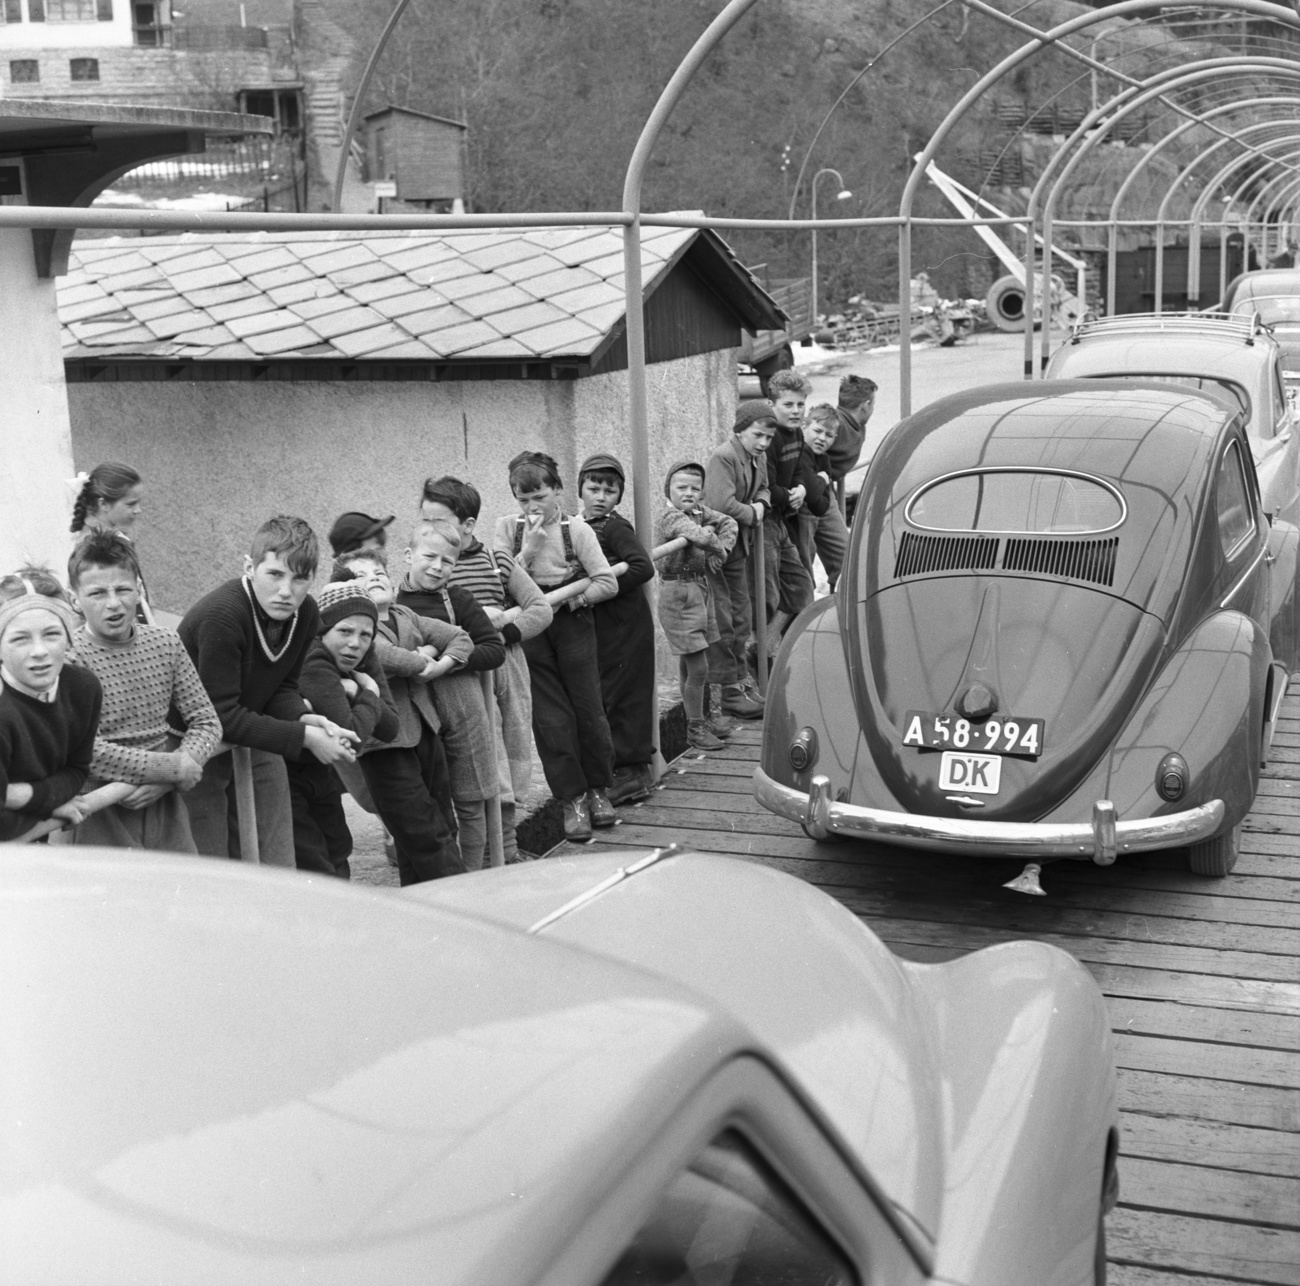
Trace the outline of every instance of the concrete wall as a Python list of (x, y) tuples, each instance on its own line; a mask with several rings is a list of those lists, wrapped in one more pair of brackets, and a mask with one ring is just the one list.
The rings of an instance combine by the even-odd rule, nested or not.
[(30, 561), (59, 567), (66, 562), (71, 543), (68, 527), (74, 496), (66, 484), (74, 471), (54, 281), (37, 279), (31, 233), (24, 229), (0, 229), (0, 575)]
[[(626, 373), (575, 381), (482, 381), (458, 383), (111, 383), (69, 385), (73, 447), (78, 469), (115, 458), (133, 465), (146, 479), (145, 513), (135, 533), (152, 594), (160, 607), (183, 612), (199, 595), (238, 572), (251, 532), (268, 516), (281, 511), (305, 517), (323, 538), (334, 518), (345, 509), (400, 516), (389, 543), (401, 548), (426, 475), (452, 472), (475, 483), (484, 495), (483, 526), (500, 514), (517, 512), (507, 484), (506, 464), (520, 449), (540, 449), (554, 456), (572, 493), (579, 462), (594, 450), (612, 450), (627, 462)], [(735, 352), (727, 351), (655, 365), (649, 371), (653, 487), (657, 493), (665, 467), (677, 455), (703, 453), (729, 430), (735, 403)]]

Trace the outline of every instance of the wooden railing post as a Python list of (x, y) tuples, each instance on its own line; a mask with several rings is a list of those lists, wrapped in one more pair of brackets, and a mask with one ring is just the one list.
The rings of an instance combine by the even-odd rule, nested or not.
[(753, 564), (754, 570), (754, 624), (756, 651), (757, 682), (760, 695), (766, 698), (768, 677), (766, 600), (765, 593), (765, 534), (763, 525), (759, 524), (756, 529)]
[[(489, 860), (490, 867), (500, 867), (505, 864), (501, 804), (501, 796), (499, 792), (485, 801)], [(493, 671), (480, 671), (480, 677), (489, 737), (492, 749), (492, 760), (499, 773), (500, 765), (496, 732), (497, 703), (495, 695)]]
[(260, 854), (255, 807), (255, 798), (250, 747), (237, 745), (232, 747), (232, 763), (236, 797), (239, 839), (242, 861), (260, 864)]

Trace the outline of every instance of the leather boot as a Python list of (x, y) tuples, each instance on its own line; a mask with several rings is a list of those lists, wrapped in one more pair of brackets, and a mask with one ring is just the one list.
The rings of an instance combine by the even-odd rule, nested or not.
[(703, 750), (718, 750), (724, 748), (725, 743), (710, 731), (707, 723), (704, 719), (688, 720), (687, 742), (690, 747)]
[(591, 839), (593, 832), (587, 797), (585, 795), (562, 801), (564, 829), (566, 839), (575, 842), (584, 842)]
[(586, 797), (592, 826), (598, 828), (604, 828), (616, 825), (619, 820), (618, 815), (604, 788), (594, 788), (589, 790)]
[(725, 685), (722, 690), (721, 710), (726, 714), (741, 719), (754, 719), (762, 717), (764, 709), (763, 703), (759, 700), (742, 684)]

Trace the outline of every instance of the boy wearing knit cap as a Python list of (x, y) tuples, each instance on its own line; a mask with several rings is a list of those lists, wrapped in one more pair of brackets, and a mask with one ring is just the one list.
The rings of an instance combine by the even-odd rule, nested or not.
[[(314, 533), (304, 520), (280, 514), (264, 523), (254, 535), (242, 577), (226, 582), (195, 603), (177, 629), (222, 723), (223, 742), (250, 747), (260, 862), (280, 866), (294, 866), (293, 820), (285, 763), (309, 756), (326, 765), (354, 758), (356, 735), (308, 708), (298, 688), (298, 676), (319, 627), (319, 614), (308, 590), (317, 570), (318, 546)], [(240, 857), (240, 847), (231, 752), (209, 759), (200, 783), (185, 796), (195, 843), (201, 855)]]
[(704, 501), (710, 507), (734, 519), (739, 533), (735, 545), (720, 568), (708, 573), (713, 592), (720, 640), (709, 648), (709, 682), (719, 688), (722, 713), (745, 719), (761, 717), (764, 703), (753, 688), (745, 657), (753, 622), (750, 588), (751, 571), (750, 556), (755, 537), (762, 539), (763, 521), (770, 508), (766, 453), (776, 429), (775, 410), (768, 400), (749, 400), (738, 406), (731, 439), (714, 450), (706, 463)]
[[(136, 789), (120, 803), (94, 813), (75, 829), (73, 843), (197, 854), (187, 810), (180, 794), (199, 784), (205, 763), (221, 741), (221, 723), (185, 649), (175, 632), (137, 620), (141, 581), (134, 547), (117, 533), (95, 532), (79, 543), (68, 564), (68, 581), (85, 623), (73, 633), (77, 659), (101, 680), (104, 698), (91, 768), (92, 788), (111, 782), (131, 784)], [(185, 726), (184, 734), (177, 738), (169, 725), (169, 712)]]
[(700, 500), (705, 484), (705, 467), (696, 461), (680, 460), (670, 466), (663, 487), (670, 504), (656, 524), (656, 546), (684, 537), (688, 545), (655, 561), (661, 583), (657, 612), (671, 651), (678, 656), (681, 690), (688, 723), (688, 743), (697, 749), (716, 750), (725, 745), (704, 719), (703, 692), (708, 672), (707, 649), (719, 640), (714, 601), (706, 572), (720, 568), (735, 545), (738, 529), (735, 519), (704, 506)]
[(634, 527), (617, 510), (625, 489), (625, 474), (620, 461), (609, 453), (588, 456), (579, 469), (579, 497), (583, 506), (582, 516), (597, 537), (611, 567), (622, 564), (627, 568), (618, 577), (618, 594), (593, 607), (602, 696), (613, 745), (614, 779), (608, 793), (612, 805), (645, 798), (654, 782), (652, 765), (657, 724), (653, 616), (642, 586), (655, 576), (653, 562), (637, 538)]
[[(376, 605), (358, 582), (348, 581), (328, 584), (318, 595), (319, 624), (299, 675), (299, 690), (314, 710), (362, 740), (372, 736), (380, 742), (391, 742), (398, 733), (398, 716), (381, 688), (382, 676), (372, 657), (378, 617)], [(349, 860), (353, 845), (342, 804), (342, 785), (331, 765), (310, 759), (287, 764), (292, 809), (295, 859), (298, 869), (350, 879)]]
[(101, 706), (101, 685), (92, 672), (66, 663), (75, 617), (67, 602), (35, 593), (20, 583), (0, 602), (0, 843), (14, 840), (43, 820), (55, 817), (75, 826), (85, 817), (76, 798), (88, 778)]

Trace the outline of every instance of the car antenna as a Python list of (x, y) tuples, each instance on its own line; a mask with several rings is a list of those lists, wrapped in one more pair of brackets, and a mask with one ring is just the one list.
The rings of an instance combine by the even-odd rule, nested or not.
[(1047, 896), (1040, 883), (1041, 865), (1035, 862), (1030, 862), (1025, 867), (1021, 874), (1012, 880), (1005, 883), (1002, 887), (1021, 893), (1036, 896)]

